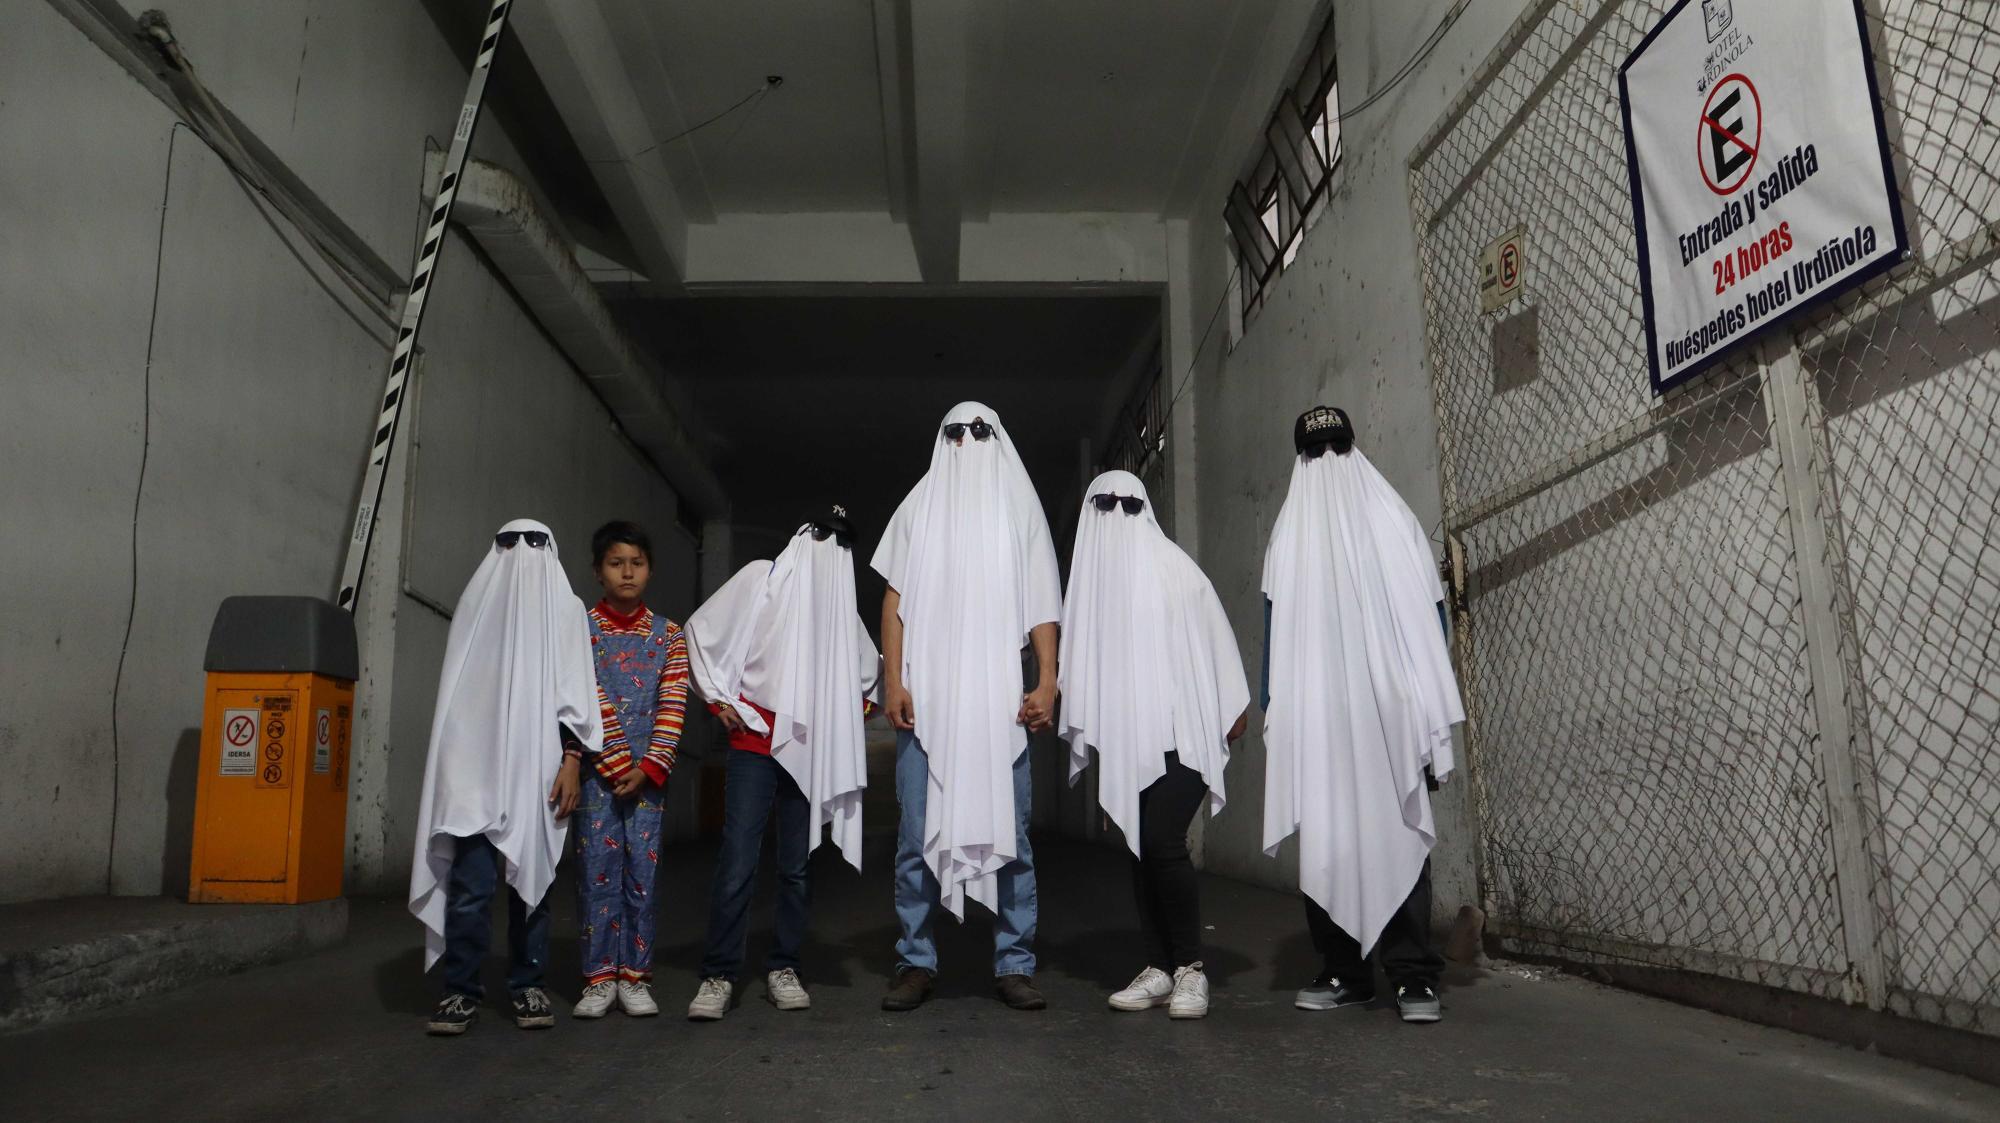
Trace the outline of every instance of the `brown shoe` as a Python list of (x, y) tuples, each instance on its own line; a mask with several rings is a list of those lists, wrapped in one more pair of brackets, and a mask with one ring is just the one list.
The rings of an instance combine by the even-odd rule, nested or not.
[(1012, 974), (997, 977), (996, 982), (996, 991), (1001, 1000), (1009, 1007), (1016, 1010), (1032, 1011), (1045, 1009), (1046, 1002), (1042, 994), (1034, 985), (1030, 976)]
[(932, 974), (920, 968), (906, 967), (899, 972), (894, 982), (881, 1001), (881, 1008), (886, 1011), (899, 1012), (914, 1010), (928, 999), (933, 988)]

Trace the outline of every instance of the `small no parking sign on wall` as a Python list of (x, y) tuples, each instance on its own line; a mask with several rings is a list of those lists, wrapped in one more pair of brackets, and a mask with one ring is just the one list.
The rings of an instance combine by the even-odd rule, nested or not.
[(1524, 226), (1519, 224), (1483, 248), (1480, 261), (1480, 304), (1482, 312), (1493, 312), (1521, 296), (1526, 260), (1526, 232)]

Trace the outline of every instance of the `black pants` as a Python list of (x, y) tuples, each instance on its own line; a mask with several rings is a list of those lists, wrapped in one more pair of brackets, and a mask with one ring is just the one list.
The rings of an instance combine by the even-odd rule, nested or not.
[(1139, 856), (1133, 864), (1135, 893), (1149, 964), (1167, 973), (1201, 960), (1198, 884), (1187, 843), (1188, 828), (1208, 791), (1201, 773), (1180, 763), (1176, 753), (1166, 753), (1166, 773), (1140, 794)]
[(1443, 959), (1432, 945), (1430, 926), (1431, 897), (1430, 866), (1426, 860), (1408, 897), (1390, 918), (1369, 957), (1363, 958), (1358, 941), (1341, 929), (1311, 897), (1304, 898), (1308, 924), (1315, 950), (1322, 956), (1325, 971), (1333, 977), (1357, 986), (1372, 988), (1373, 978), (1368, 959), (1378, 961), (1392, 986), (1425, 985), (1435, 988), (1444, 967)]

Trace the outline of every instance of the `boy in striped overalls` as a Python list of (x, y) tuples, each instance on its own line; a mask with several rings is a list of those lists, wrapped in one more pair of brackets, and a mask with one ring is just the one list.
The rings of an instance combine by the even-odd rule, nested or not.
[(615, 1002), (627, 1015), (646, 1016), (659, 1013), (650, 991), (656, 904), (653, 897), (661, 833), (664, 791), (680, 738), (690, 676), (681, 626), (652, 612), (642, 601), (653, 563), (648, 535), (633, 522), (615, 521), (598, 528), (592, 539), (593, 568), (606, 594), (587, 614), (604, 732), (603, 750), (586, 770), (575, 815), (580, 905), (579, 924), (586, 986), (573, 1014), (579, 1018), (601, 1018)]

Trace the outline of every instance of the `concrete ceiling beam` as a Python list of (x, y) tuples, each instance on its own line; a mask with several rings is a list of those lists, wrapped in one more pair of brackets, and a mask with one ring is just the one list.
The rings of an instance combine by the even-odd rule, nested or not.
[[(670, 12), (662, 5), (641, 0), (599, 0), (609, 26), (626, 29), (645, 29), (643, 34), (619, 34), (614, 39), (631, 86), (638, 93), (639, 103), (654, 138), (686, 137), (692, 123), (682, 109), (664, 61), (663, 46), (672, 29), (662, 27)], [(658, 151), (690, 223), (714, 222), (716, 215), (707, 171), (691, 138), (661, 145)]]
[(657, 146), (651, 118), (626, 68), (618, 40), (596, 0), (563, 0), (517, 5), (511, 18), (512, 27), (629, 241), (653, 289), (663, 296), (682, 293), (689, 212), (673, 179), (666, 154)]
[(885, 161), (884, 169), (889, 215), (898, 224), (909, 221), (909, 201), (912, 194), (913, 96), (908, 63), (911, 51), (908, 20), (909, 0), (872, 0), (879, 100)]
[(690, 292), (715, 284), (761, 283), (1164, 283), (1170, 279), (1166, 227), (1155, 215), (1138, 213), (1001, 213), (984, 222), (963, 222), (958, 231), (955, 274), (951, 282), (941, 282), (923, 270), (906, 228), (878, 213), (741, 214), (690, 227), (685, 284)]
[(911, 167), (914, 191), (911, 198), (909, 226), (922, 277), (928, 283), (954, 283), (959, 277), (968, 141), (969, 36), (972, 24), (971, 0), (924, 0), (903, 6), (909, 25), (910, 54), (907, 67), (913, 102)]

